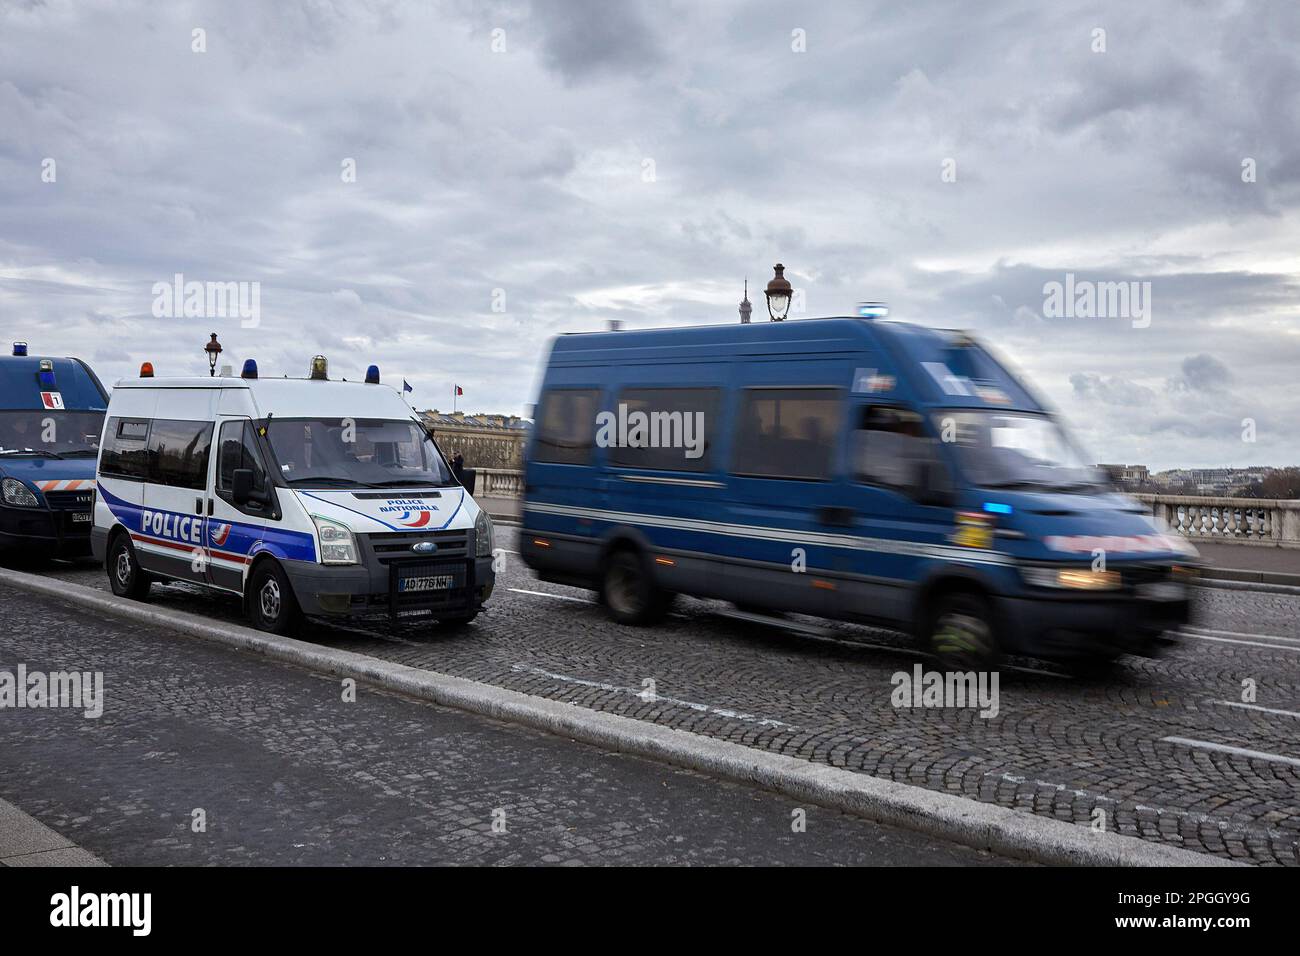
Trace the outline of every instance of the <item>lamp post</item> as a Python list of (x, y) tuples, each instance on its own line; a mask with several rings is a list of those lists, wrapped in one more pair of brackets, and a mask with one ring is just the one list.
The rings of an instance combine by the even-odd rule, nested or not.
[(207, 355), (208, 362), (210, 367), (210, 377), (214, 377), (216, 365), (219, 357), (223, 349), (217, 338), (217, 333), (214, 332), (210, 334), (210, 341), (205, 345), (204, 350)]
[(774, 276), (767, 285), (765, 292), (770, 317), (772, 321), (777, 322), (783, 321), (786, 317), (791, 303), (792, 289), (790, 282), (783, 277), (784, 265), (779, 263), (774, 266)]

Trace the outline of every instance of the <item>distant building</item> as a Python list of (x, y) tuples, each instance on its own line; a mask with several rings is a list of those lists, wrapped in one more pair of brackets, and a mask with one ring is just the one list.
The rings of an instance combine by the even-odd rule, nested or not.
[(1146, 483), (1151, 479), (1148, 467), (1144, 465), (1108, 464), (1097, 464), (1098, 468), (1106, 472), (1113, 482), (1126, 485), (1141, 485)]
[(429, 433), (447, 458), (451, 459), (458, 453), (463, 455), (465, 467), (476, 468), (519, 470), (523, 469), (523, 449), (531, 426), (528, 421), (519, 417), (494, 414), (467, 414), (463, 412), (445, 413), (435, 409), (419, 413)]

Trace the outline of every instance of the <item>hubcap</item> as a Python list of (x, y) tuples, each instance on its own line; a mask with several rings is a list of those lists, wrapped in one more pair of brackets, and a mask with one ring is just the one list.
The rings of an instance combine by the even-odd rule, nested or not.
[(274, 578), (268, 578), (261, 589), (259, 597), (261, 610), (263, 617), (272, 621), (278, 618), (281, 606), (281, 595), (278, 583)]
[(637, 597), (637, 585), (639, 578), (639, 571), (636, 567), (633, 559), (622, 557), (614, 562), (608, 574), (606, 592), (607, 599), (611, 607), (620, 614), (635, 614), (639, 608)]
[(128, 586), (131, 578), (131, 561), (129, 551), (124, 547), (118, 554), (115, 564), (115, 574), (118, 585), (124, 588)]
[(952, 612), (943, 615), (937, 622), (931, 638), (932, 650), (944, 659), (964, 665), (979, 665), (986, 662), (992, 655), (992, 648), (987, 624), (978, 617), (962, 613)]

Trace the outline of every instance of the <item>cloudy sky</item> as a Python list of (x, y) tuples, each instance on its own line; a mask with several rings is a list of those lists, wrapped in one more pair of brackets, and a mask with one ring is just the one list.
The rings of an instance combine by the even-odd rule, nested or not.
[[(782, 260), (810, 316), (850, 313), (860, 299), (888, 300), (894, 318), (978, 331), (1056, 403), (1097, 460), (1171, 467), (1300, 463), (1300, 5), (1293, 2), (1014, 3), (710, 2), (562, 0), (107, 2), (100, 0), (0, 0), (0, 336), (27, 339), (37, 351), (82, 355), (109, 381), (152, 359), (162, 374), (200, 372), (207, 333), (217, 330), (232, 362), (256, 356), (264, 373), (301, 375), (317, 351), (349, 378), (378, 361), (389, 380), (409, 379), (417, 406), (448, 408), (453, 381), (465, 388), (462, 409), (519, 413), (533, 400), (548, 340), (565, 330), (733, 322), (744, 276), (759, 289)], [(156, 285), (185, 281), (260, 283), (259, 321), (159, 314)], [(1149, 317), (1049, 315), (1044, 286), (1073, 281), (1150, 283)]]

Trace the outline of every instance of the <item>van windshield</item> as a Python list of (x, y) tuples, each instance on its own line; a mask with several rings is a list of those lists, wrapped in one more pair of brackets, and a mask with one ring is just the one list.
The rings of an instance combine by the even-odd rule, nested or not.
[(934, 414), (935, 426), (942, 440), (955, 448), (959, 464), (971, 482), (984, 487), (1014, 489), (1087, 492), (1106, 486), (1099, 471), (1088, 462), (1056, 421), (1044, 415), (986, 410), (964, 411), (949, 410)]
[(267, 424), (266, 435), (276, 460), (274, 464), (285, 481), (292, 486), (384, 488), (389, 487), (448, 486), (456, 483), (424, 428), (410, 420), (272, 418)]
[(0, 455), (11, 457), (31, 456), (71, 458), (96, 457), (104, 420), (104, 412), (93, 411), (12, 410), (0, 412)]

